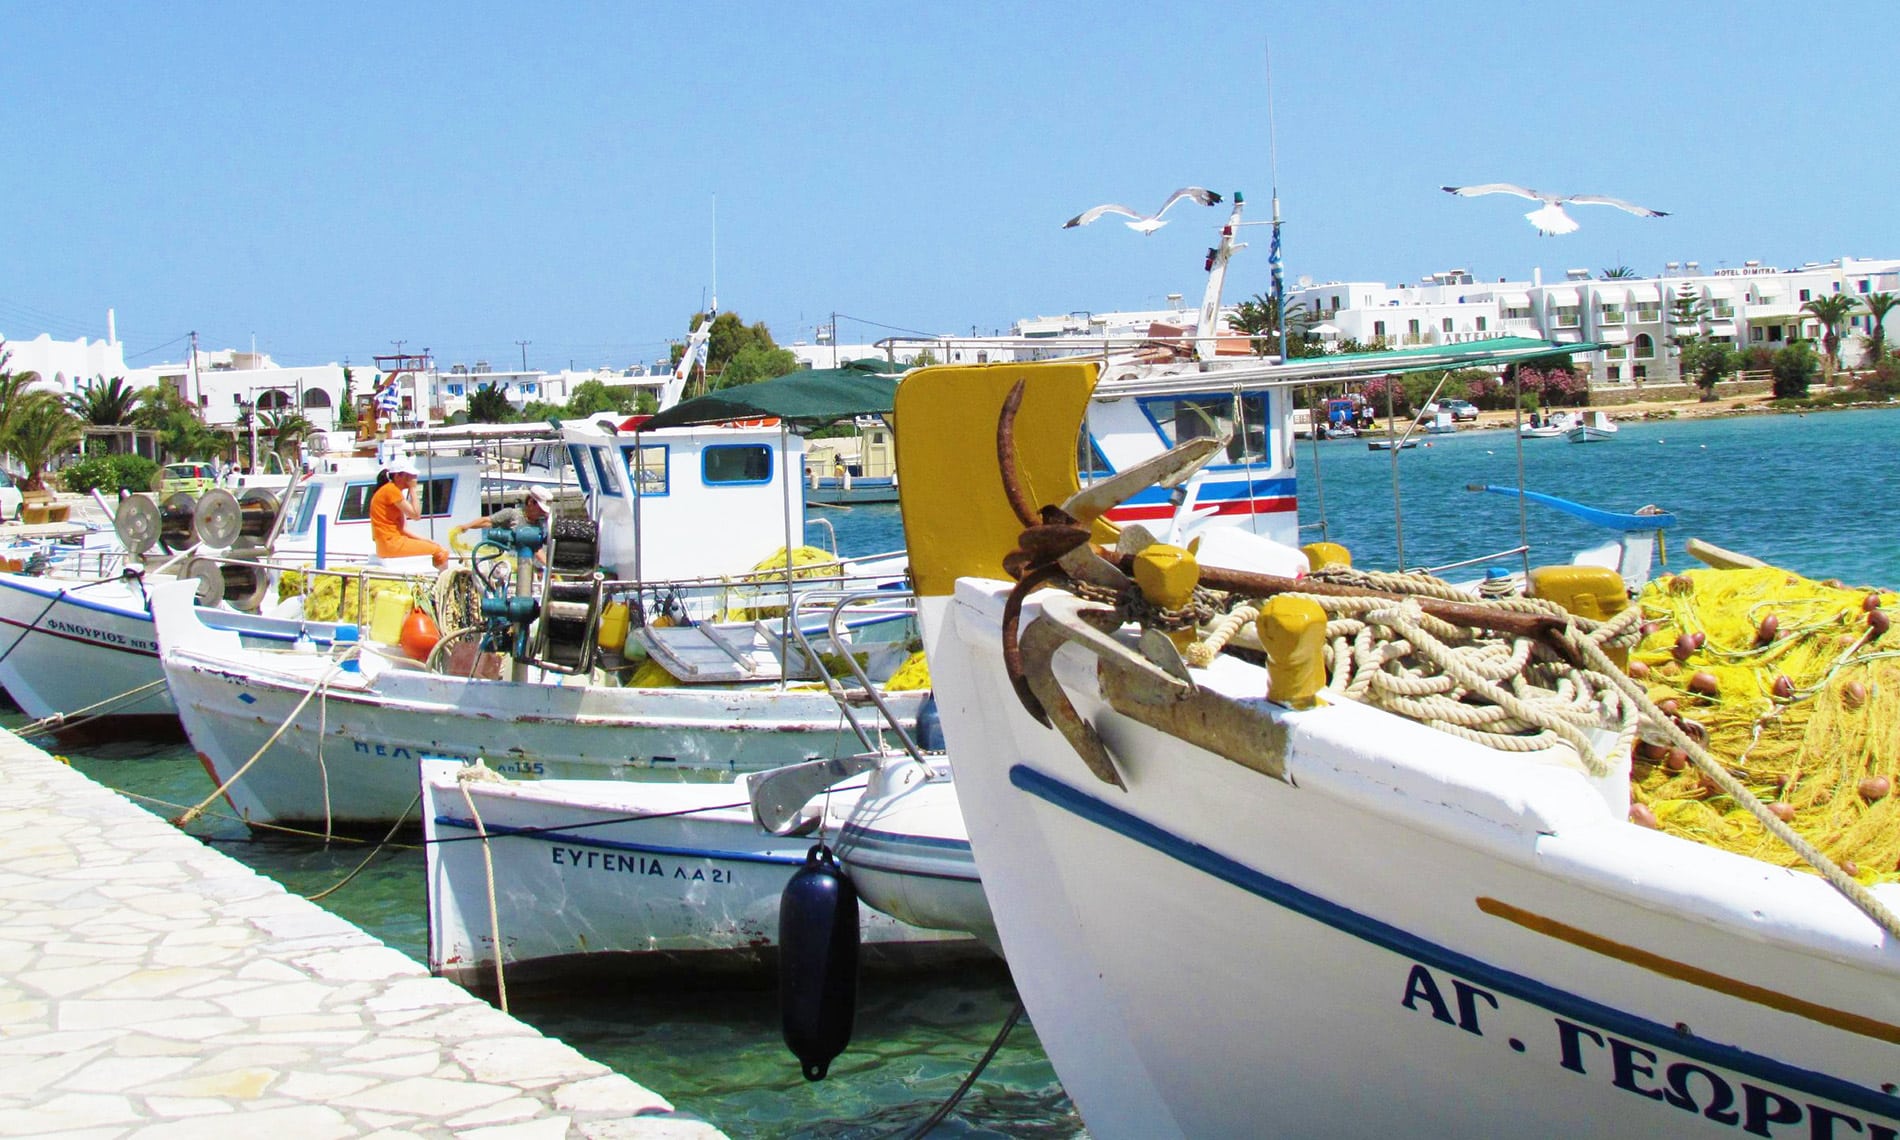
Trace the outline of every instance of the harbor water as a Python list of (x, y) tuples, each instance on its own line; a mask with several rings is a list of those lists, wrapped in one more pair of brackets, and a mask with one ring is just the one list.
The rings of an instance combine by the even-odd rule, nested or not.
[[(1900, 472), (1900, 412), (1858, 412), (1630, 422), (1608, 443), (1576, 446), (1560, 438), (1522, 441), (1502, 429), (1424, 437), (1419, 447), (1398, 453), (1396, 511), (1392, 455), (1368, 450), (1364, 439), (1299, 443), (1301, 517), (1307, 542), (1321, 537), (1320, 498), (1325, 502), (1324, 537), (1348, 546), (1359, 565), (1387, 570), (1400, 564), (1394, 520), (1401, 520), (1405, 566), (1436, 566), (1529, 542), (1533, 564), (1560, 560), (1607, 537), (1556, 511), (1464, 489), (1471, 484), (1517, 485), (1520, 454), (1526, 487), (1619, 512), (1654, 504), (1677, 515), (1666, 553), (1670, 566), (1696, 565), (1680, 548), (1692, 536), (1817, 577), (1900, 586), (1900, 538), (1880, 507)], [(878, 975), (864, 980), (853, 1042), (824, 1083), (807, 1084), (781, 1042), (772, 979), (710, 981), (678, 976), (604, 984), (581, 993), (511, 993), (512, 1012), (738, 1137), (880, 1137), (905, 1135), (951, 1094), (1007, 1019), (1016, 996), (1000, 967)], [(418, 849), (256, 838), (233, 820), (206, 817), (192, 831), (304, 896), (338, 887), (317, 901), (420, 961), (425, 955), (422, 855)], [(937, 1137), (1070, 1137), (1085, 1133), (1025, 1019)], [(79, 769), (170, 818), (210, 793), (211, 785), (189, 748), (129, 741), (71, 758)], [(891, 550), (901, 546), (901, 525), (894, 505), (825, 511), (846, 554)]]

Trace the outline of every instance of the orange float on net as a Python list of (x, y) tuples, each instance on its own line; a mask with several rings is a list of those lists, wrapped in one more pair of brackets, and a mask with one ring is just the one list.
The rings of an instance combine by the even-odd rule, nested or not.
[(400, 634), (400, 645), (414, 660), (425, 661), (441, 638), (439, 627), (426, 612), (420, 609), (413, 609), (403, 623)]

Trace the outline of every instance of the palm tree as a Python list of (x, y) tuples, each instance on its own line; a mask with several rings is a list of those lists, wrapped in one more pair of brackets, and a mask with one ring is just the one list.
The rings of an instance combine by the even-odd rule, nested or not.
[(4, 340), (0, 340), (0, 453), (6, 450), (5, 443), (17, 414), (27, 406), (29, 399), (34, 393), (32, 386), (41, 379), (34, 373), (15, 373), (9, 370), (10, 354), (6, 347)]
[[(1239, 302), (1227, 322), (1231, 331), (1251, 337), (1254, 354), (1263, 356), (1278, 352), (1277, 338), (1280, 330), (1279, 302), (1268, 294), (1258, 294), (1254, 298)], [(1300, 302), (1287, 307), (1287, 323), (1286, 332), (1289, 343), (1289, 355), (1294, 355), (1292, 343), (1303, 340), (1313, 319)]]
[(1841, 330), (1857, 303), (1853, 295), (1837, 293), (1820, 297), (1802, 304), (1802, 309), (1820, 322), (1824, 330), (1823, 341), (1828, 381), (1832, 382), (1832, 373), (1840, 367), (1839, 355)]
[(1885, 341), (1884, 318), (1896, 305), (1900, 305), (1900, 294), (1884, 293), (1869, 293), (1860, 298), (1869, 316), (1869, 330), (1866, 337), (1867, 349), (1864, 365), (1878, 364), (1885, 357)]
[(67, 410), (65, 403), (57, 394), (49, 391), (27, 392), (13, 411), (5, 445), (21, 462), (27, 472), (23, 487), (28, 490), (44, 490), (43, 473), (54, 459), (77, 444), (83, 437), (83, 426), (80, 420)]
[(1638, 275), (1630, 267), (1621, 265), (1611, 268), (1606, 268), (1600, 271), (1600, 280), (1635, 279)]
[(101, 379), (89, 384), (67, 398), (67, 405), (72, 412), (87, 424), (95, 426), (119, 426), (128, 423), (139, 398), (138, 392), (127, 385), (123, 377), (114, 377), (108, 381)]
[(271, 436), (273, 449), (287, 468), (294, 467), (301, 445), (316, 429), (314, 423), (296, 411), (271, 412), (267, 411), (260, 414), (258, 427)]

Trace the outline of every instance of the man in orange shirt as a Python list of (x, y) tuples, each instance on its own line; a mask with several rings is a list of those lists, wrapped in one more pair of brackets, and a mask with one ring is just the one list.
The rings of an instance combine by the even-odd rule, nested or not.
[(420, 518), (421, 514), (416, 494), (417, 470), (408, 458), (397, 458), (383, 469), (389, 480), (372, 495), (369, 511), (373, 539), (378, 556), (385, 559), (423, 555), (430, 555), (437, 570), (445, 567), (451, 555), (446, 548), (427, 539), (406, 533), (405, 520)]

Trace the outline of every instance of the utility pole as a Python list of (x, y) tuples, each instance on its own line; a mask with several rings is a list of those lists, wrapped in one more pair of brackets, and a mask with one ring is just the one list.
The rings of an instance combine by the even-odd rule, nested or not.
[(521, 351), (522, 373), (528, 372), (525, 348), (532, 343), (530, 340), (518, 340), (514, 342), (520, 347)]
[(201, 385), (198, 369), (198, 333), (194, 330), (190, 332), (191, 373), (193, 393), (190, 398), (195, 404), (202, 400)]

